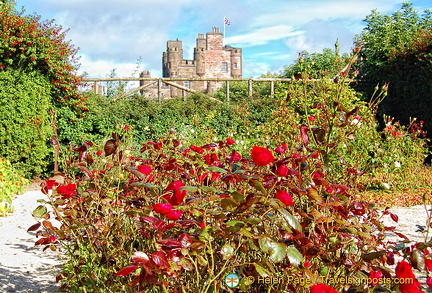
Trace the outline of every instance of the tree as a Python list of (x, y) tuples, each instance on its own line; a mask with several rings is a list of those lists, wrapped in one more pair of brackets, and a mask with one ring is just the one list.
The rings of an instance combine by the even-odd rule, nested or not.
[(80, 104), (86, 99), (79, 90), (80, 77), (75, 73), (78, 68), (77, 50), (65, 38), (67, 32), (52, 21), (41, 21), (40, 16), (25, 16), (24, 11), (18, 12), (15, 8), (12, 1), (3, 1), (0, 7), (0, 86), (1, 90), (0, 99), (0, 156), (8, 159), (15, 165), (19, 166), (29, 176), (36, 175), (44, 169), (48, 164), (47, 158), (50, 154), (49, 139), (54, 133), (51, 129), (51, 114), (62, 112), (67, 109), (78, 115), (86, 109)]
[(378, 83), (382, 85), (389, 82), (388, 95), (380, 107), (380, 115), (386, 114), (393, 117), (405, 124), (410, 123), (410, 117), (416, 117), (425, 121), (431, 130), (432, 118), (429, 111), (432, 107), (432, 82), (429, 77), (432, 72), (432, 15), (430, 10), (425, 10), (422, 15), (414, 9), (411, 3), (404, 3), (400, 10), (390, 15), (383, 15), (375, 10), (363, 20), (367, 23), (361, 34), (357, 36), (355, 41), (358, 45), (362, 45), (361, 56), (361, 67), (362, 91), (369, 97)]
[(306, 51), (299, 52), (299, 57), (297, 61), (289, 66), (285, 67), (285, 72), (284, 76), (288, 78), (295, 77), (305, 72), (307, 72), (312, 78), (316, 78), (327, 77), (332, 78), (346, 65), (344, 61), (350, 56), (344, 52), (341, 57), (338, 48), (338, 43), (336, 42), (335, 46), (335, 50), (328, 48), (323, 49), (322, 53), (310, 53)]
[(64, 31), (61, 26), (55, 24), (54, 21), (41, 21), (41, 16), (24, 16), (24, 11), (18, 12), (13, 5), (6, 2), (0, 8), (0, 70), (12, 69), (15, 70), (20, 70), (25, 73), (37, 72), (48, 78), (51, 85), (51, 95), (53, 103), (63, 103), (76, 106), (84, 98), (78, 90), (78, 86), (81, 80), (76, 73), (78, 66), (77, 50), (65, 38), (67, 31)]

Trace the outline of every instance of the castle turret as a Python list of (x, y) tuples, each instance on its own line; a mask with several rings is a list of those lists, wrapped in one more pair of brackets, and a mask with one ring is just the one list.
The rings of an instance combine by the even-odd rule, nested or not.
[[(150, 71), (142, 71), (139, 76), (141, 78), (151, 78), (151, 74)], [(148, 82), (150, 81), (141, 80), (139, 82), (140, 87), (144, 86), (150, 83)], [(144, 92), (144, 91), (142, 89), (140, 92), (142, 96)]]
[(175, 77), (178, 73), (178, 67), (183, 59), (182, 41), (177, 40), (175, 41), (168, 41), (167, 44), (167, 50), (163, 55), (163, 77)]
[(242, 49), (240, 48), (234, 48), (229, 46), (225, 46), (225, 49), (230, 51), (231, 75), (234, 78), (241, 78), (242, 76)]
[(212, 32), (208, 33), (207, 34), (207, 47), (206, 49), (210, 51), (215, 50), (222, 50), (223, 44), (223, 35), (220, 31), (220, 28), (216, 27), (212, 27)]
[(196, 46), (194, 49), (194, 60), (196, 63), (196, 74), (201, 77), (205, 75), (205, 60), (206, 40), (204, 34), (198, 34), (198, 37), (196, 41)]

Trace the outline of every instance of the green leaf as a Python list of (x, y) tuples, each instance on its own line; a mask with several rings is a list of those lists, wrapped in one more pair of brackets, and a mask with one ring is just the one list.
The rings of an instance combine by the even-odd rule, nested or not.
[(260, 276), (266, 278), (271, 276), (269, 271), (268, 270), (257, 263), (255, 263), (253, 264), (256, 270)]
[(280, 262), (284, 260), (286, 256), (286, 245), (282, 243), (279, 243), (274, 241), (268, 237), (264, 237), (259, 239), (259, 244), (262, 251), (266, 253), (270, 254), (270, 260), (271, 260), (276, 263), (276, 262)]
[(227, 173), (228, 171), (224, 169), (214, 166), (209, 166), (211, 167), (207, 167), (206, 169), (213, 172), (220, 173)]
[(199, 186), (199, 188), (205, 192), (212, 193), (223, 193), (223, 191), (221, 191), (221, 190), (214, 187), (208, 186)]
[(181, 191), (186, 190), (188, 192), (193, 193), (197, 192), (199, 188), (195, 186), (184, 186), (179, 188), (180, 190)]
[(270, 253), (271, 243), (274, 241), (271, 238), (267, 237), (262, 237), (264, 238), (260, 238), (258, 242), (259, 242), (260, 247), (262, 251), (266, 253)]
[(265, 195), (267, 195), (267, 191), (263, 186), (258, 180), (251, 180), (251, 182), (253, 186), (254, 187), (259, 191)]
[(251, 217), (253, 218), (249, 218), (245, 220), (245, 222), (251, 225), (255, 225), (261, 222), (261, 219), (256, 217)]
[(303, 264), (303, 256), (294, 246), (290, 246), (286, 249), (286, 253), (291, 264), (295, 266), (299, 266), (302, 262)]
[(237, 220), (232, 220), (228, 222), (225, 224), (228, 226), (243, 226), (245, 223), (243, 221)]
[(207, 227), (203, 228), (201, 232), (198, 236), (198, 238), (202, 241), (207, 241), (207, 242), (212, 240), (212, 238), (209, 232), (211, 232), (212, 227), (206, 226)]
[(221, 201), (221, 207), (225, 210), (232, 210), (237, 207), (238, 204), (232, 199), (230, 198), (223, 198)]
[(44, 219), (47, 213), (47, 208), (45, 206), (41, 205), (39, 205), (32, 213), (32, 215), (35, 219), (37, 221)]
[(223, 245), (223, 247), (221, 249), (221, 253), (223, 257), (224, 260), (226, 260), (232, 257), (234, 254), (235, 249), (231, 245), (227, 243), (228, 244)]
[[(282, 262), (285, 258), (287, 255), (287, 248), (285, 244), (283, 243), (273, 242), (270, 251), (270, 260), (271, 260), (275, 263)], [(292, 263), (295, 265), (298, 265), (296, 264)]]
[(234, 191), (231, 195), (234, 199), (235, 200), (239, 203), (243, 203), (245, 202), (245, 198), (244, 194), (237, 191)]
[(278, 209), (278, 212), (280, 212), (287, 223), (293, 228), (301, 232), (302, 231), (302, 227), (296, 218), (286, 210), (284, 209)]

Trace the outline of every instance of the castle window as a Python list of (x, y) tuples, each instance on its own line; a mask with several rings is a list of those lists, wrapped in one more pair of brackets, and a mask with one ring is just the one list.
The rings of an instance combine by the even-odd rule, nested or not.
[(237, 63), (235, 61), (233, 64), (233, 69), (237, 69)]
[(185, 87), (189, 89), (190, 89), (190, 81), (184, 81), (184, 87)]
[(228, 63), (226, 62), (222, 62), (222, 72), (228, 72)]

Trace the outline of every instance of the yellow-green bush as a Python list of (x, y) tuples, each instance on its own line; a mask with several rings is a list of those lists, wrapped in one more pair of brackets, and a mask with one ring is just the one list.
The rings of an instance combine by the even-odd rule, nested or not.
[(9, 161), (3, 158), (0, 158), (0, 216), (4, 216), (8, 213), (13, 211), (12, 204), (12, 196), (21, 193), (23, 190), (23, 185), (27, 183), (27, 180), (20, 174), (15, 170)]

